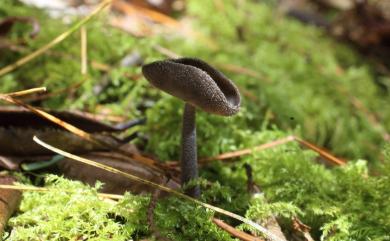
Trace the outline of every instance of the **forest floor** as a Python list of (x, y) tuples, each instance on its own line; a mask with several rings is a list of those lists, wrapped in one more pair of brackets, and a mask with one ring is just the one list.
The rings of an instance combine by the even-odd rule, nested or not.
[[(0, 178), (0, 237), (4, 240), (316, 240), (390, 240), (390, 111), (387, 107), (390, 100), (389, 48), (390, 19), (381, 1), (363, 1), (354, 5), (347, 1), (302, 1), (294, 6), (289, 0), (276, 1), (202, 0), (162, 1), (162, 5), (152, 6), (140, 1), (75, 1), (68, 5), (59, 0), (55, 6), (38, 8), (18, 1), (2, 0), (0, 4)], [(178, 60), (195, 72), (168, 67), (169, 79), (162, 70), (146, 80), (142, 67), (146, 64), (166, 59), (189, 57), (201, 59), (230, 79), (213, 85), (228, 94), (227, 102), (238, 102), (229, 95), (241, 94), (240, 111), (229, 117), (215, 115), (221, 109), (210, 111), (210, 98), (205, 111), (201, 111), (202, 101), (196, 102), (197, 157), (200, 178), (181, 186), (181, 133), (184, 102), (170, 94), (179, 95), (176, 89), (168, 94), (150, 84), (151, 79), (196, 81), (195, 73), (203, 73), (214, 80), (220, 78), (209, 69), (191, 61)], [(186, 101), (205, 96), (210, 84), (201, 94), (184, 94)], [(202, 194), (195, 198), (184, 194), (198, 185)], [(238, 89), (226, 91), (222, 86), (234, 84)], [(171, 66), (172, 61), (163, 61), (160, 66)]]

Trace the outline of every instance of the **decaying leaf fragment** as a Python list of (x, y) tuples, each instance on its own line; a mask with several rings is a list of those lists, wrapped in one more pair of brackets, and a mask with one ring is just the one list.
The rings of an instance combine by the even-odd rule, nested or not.
[[(164, 170), (152, 169), (147, 166), (113, 150), (112, 147), (118, 147), (131, 153), (138, 153), (137, 149), (132, 144), (124, 144), (129, 140), (125, 138), (122, 140), (110, 135), (114, 132), (118, 132), (139, 124), (143, 123), (144, 120), (127, 122), (113, 126), (103, 123), (80, 113), (52, 111), (47, 112), (60, 120), (85, 131), (92, 135), (95, 139), (108, 144), (105, 146), (95, 142), (91, 142), (63, 129), (54, 123), (28, 110), (17, 108), (0, 107), (0, 165), (10, 170), (17, 170), (27, 164), (19, 165), (23, 163), (32, 161), (37, 162), (50, 162), (53, 157), (53, 152), (44, 148), (32, 141), (33, 136), (37, 136), (61, 147), (61, 149), (74, 152), (94, 160), (99, 163), (114, 167), (125, 172), (138, 176), (150, 181), (159, 182), (164, 176)], [(75, 162), (68, 159), (65, 159), (58, 162), (50, 171), (54, 171), (69, 178), (82, 181), (92, 185), (98, 180), (104, 183), (103, 191), (111, 193), (118, 193), (122, 194), (126, 191), (130, 191), (134, 193), (151, 192), (151, 188), (146, 185), (135, 182), (114, 174), (108, 173), (97, 168), (80, 163)], [(178, 183), (172, 180), (167, 185), (175, 190), (179, 187)]]
[[(59, 146), (63, 149), (77, 153), (85, 153), (93, 151), (108, 150), (97, 143), (87, 142), (81, 138), (69, 132), (65, 131), (55, 124), (25, 109), (19, 108), (0, 107), (0, 156), (28, 156), (47, 155), (52, 153), (41, 147), (32, 141), (34, 135), (39, 136)], [(64, 121), (93, 134), (96, 139), (102, 140), (106, 143), (110, 143), (114, 146), (124, 145), (124, 141), (113, 136), (109, 133), (120, 131), (140, 123), (134, 122), (130, 122), (117, 126), (111, 126), (86, 116), (78, 113), (53, 111), (48, 112)]]
[[(75, 180), (80, 180), (93, 186), (97, 179), (105, 184), (100, 191), (108, 193), (122, 194), (126, 191), (130, 191), (133, 193), (151, 193), (156, 189), (144, 184), (113, 173), (111, 173), (96, 167), (88, 165), (66, 158), (58, 163), (58, 167), (61, 173), (66, 177)], [(80, 155), (84, 158), (92, 160), (104, 165), (109, 166), (152, 182), (159, 183), (166, 179), (163, 172), (158, 172), (157, 170), (153, 170), (142, 164), (133, 160), (130, 158), (114, 152), (96, 152)], [(170, 188), (177, 190), (180, 186), (178, 182), (172, 179), (171, 179), (164, 185)]]

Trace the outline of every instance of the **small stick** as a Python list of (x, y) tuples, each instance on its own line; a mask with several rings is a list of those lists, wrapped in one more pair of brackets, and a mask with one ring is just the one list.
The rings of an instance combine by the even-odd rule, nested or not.
[(336, 165), (342, 165), (346, 164), (346, 161), (336, 157), (330, 153), (323, 149), (313, 144), (298, 137), (294, 136), (288, 136), (288, 137), (280, 139), (267, 143), (251, 148), (242, 149), (237, 151), (229, 152), (225, 153), (212, 157), (206, 157), (199, 160), (199, 164), (204, 164), (214, 160), (225, 160), (251, 154), (254, 152), (263, 150), (267, 149), (287, 143), (292, 141), (296, 141), (302, 145), (316, 152), (325, 159)]
[(221, 220), (216, 218), (213, 218), (213, 223), (214, 223), (221, 228), (233, 236), (243, 241), (265, 241), (264, 239), (257, 237), (255, 237), (242, 231), (238, 230), (235, 228), (227, 224)]
[(341, 165), (345, 165), (346, 163), (346, 161), (340, 159), (334, 156), (328, 152), (321, 148), (309, 142), (297, 137), (295, 137), (295, 140), (304, 146), (316, 152), (321, 156), (332, 163), (333, 164), (340, 166)]

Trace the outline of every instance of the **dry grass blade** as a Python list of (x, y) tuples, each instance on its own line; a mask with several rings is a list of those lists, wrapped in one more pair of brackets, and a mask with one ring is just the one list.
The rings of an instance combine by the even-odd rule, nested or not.
[[(236, 151), (224, 153), (213, 157), (209, 157), (201, 158), (199, 161), (200, 164), (204, 164), (211, 161), (220, 160), (226, 160), (242, 156), (251, 154), (255, 152), (267, 149), (281, 145), (292, 141), (296, 141), (305, 147), (310, 149), (318, 153), (322, 157), (326, 160), (335, 165), (342, 165), (346, 164), (346, 161), (336, 157), (327, 151), (322, 148), (315, 145), (298, 137), (294, 136), (289, 136), (284, 138), (250, 148), (243, 149)], [(177, 163), (172, 163), (171, 166), (177, 165)]]
[(209, 157), (203, 158), (198, 161), (201, 163), (206, 163), (215, 160), (221, 160), (230, 159), (238, 157), (245, 155), (248, 155), (254, 152), (263, 150), (267, 149), (296, 140), (294, 136), (289, 136), (284, 138), (280, 139), (251, 148), (244, 149), (236, 151), (224, 153), (213, 157)]
[(48, 144), (44, 142), (35, 136), (33, 139), (36, 143), (56, 153), (66, 157), (85, 164), (94, 166), (101, 169), (117, 174), (138, 182), (148, 185), (152, 187), (172, 194), (178, 197), (183, 199), (194, 203), (214, 211), (237, 220), (238, 220), (251, 226), (272, 240), (277, 241), (283, 241), (270, 232), (265, 228), (254, 222), (248, 219), (234, 213), (225, 210), (215, 206), (205, 203), (179, 192), (169, 188), (150, 181), (146, 180), (134, 175), (129, 174), (114, 168), (77, 156), (59, 149)]
[[(33, 186), (19, 185), (1, 185), (0, 183), (0, 189), (18, 190), (21, 191), (30, 191), (43, 192), (47, 192), (51, 190), (50, 188), (37, 187)], [(123, 198), (123, 195), (112, 194), (106, 193), (98, 193), (97, 195), (102, 198), (107, 198), (115, 200), (118, 200)], [(65, 192), (68, 190), (64, 190)], [(69, 193), (71, 193), (70, 191)]]
[(9, 96), (4, 95), (0, 95), (0, 99), (17, 105), (22, 106), (27, 109), (40, 116), (53, 122), (75, 134), (83, 138), (95, 143), (99, 144), (94, 140), (90, 134), (74, 126), (69, 124), (50, 114), (38, 109), (31, 106)]
[(14, 92), (10, 93), (0, 94), (0, 96), (17, 97), (27, 95), (38, 93), (46, 92), (46, 87), (36, 87), (38, 88), (34, 88), (26, 90)]
[(87, 16), (85, 17), (68, 30), (55, 38), (50, 42), (37, 50), (28, 55), (24, 57), (23, 57), (14, 63), (4, 67), (4, 68), (0, 69), (0, 76), (1, 76), (8, 73), (25, 64), (46, 52), (46, 51), (50, 49), (56, 45), (61, 42), (69, 36), (74, 32), (78, 30), (79, 28), (85, 24), (104, 9), (111, 3), (111, 0), (104, 0), (103, 2), (98, 5), (98, 7)]
[(47, 93), (35, 96), (28, 97), (22, 99), (26, 102), (30, 102), (34, 101), (43, 100), (47, 99), (53, 96), (58, 96), (62, 94), (65, 95), (72, 95), (87, 79), (87, 77), (85, 75), (83, 79), (81, 80), (68, 86), (64, 88), (58, 89), (54, 91), (51, 91)]
[(8, 102), (14, 104), (21, 106), (42, 117), (54, 123), (76, 135), (82, 138), (95, 144), (106, 148), (110, 148), (117, 151), (122, 154), (130, 157), (137, 161), (146, 165), (155, 170), (159, 169), (160, 165), (152, 159), (141, 155), (129, 152), (130, 151), (120, 149), (118, 146), (113, 146), (113, 144), (103, 140), (94, 138), (93, 135), (90, 134), (54, 116), (42, 110), (33, 107), (21, 101), (5, 95), (0, 95), (0, 99)]
[(84, 26), (80, 28), (80, 39), (81, 47), (80, 51), (81, 59), (81, 74), (86, 75), (87, 73), (87, 61), (88, 63), (87, 56), (87, 32), (85, 26)]

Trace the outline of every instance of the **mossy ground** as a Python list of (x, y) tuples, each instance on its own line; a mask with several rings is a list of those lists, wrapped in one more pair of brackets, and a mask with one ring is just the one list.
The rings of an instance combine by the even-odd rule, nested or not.
[[(240, 88), (244, 94), (242, 110), (236, 117), (222, 118), (199, 112), (197, 121), (199, 156), (210, 156), (224, 152), (258, 145), (294, 133), (329, 149), (335, 154), (352, 159), (366, 159), (369, 164), (375, 164), (382, 174), (376, 177), (369, 176), (366, 161), (353, 162), (344, 167), (329, 170), (315, 163), (316, 154), (292, 143), (241, 158), (228, 165), (217, 162), (201, 170), (202, 177), (212, 182), (212, 188), (206, 188), (203, 197), (205, 201), (252, 218), (263, 218), (272, 213), (279, 216), (285, 229), (291, 228), (290, 218), (295, 215), (312, 228), (313, 237), (325, 240), (389, 240), (390, 227), (389, 190), (388, 192), (390, 169), (381, 163), (390, 161), (388, 156), (382, 155), (384, 147), (383, 134), (390, 129), (390, 112), (386, 107), (390, 100), (388, 90), (390, 78), (376, 74), (372, 67), (351, 49), (328, 38), (324, 32), (278, 15), (267, 5), (250, 1), (243, 2), (226, 0), (221, 10), (213, 1), (196, 0), (187, 2), (186, 16), (190, 17), (194, 29), (213, 42), (213, 46), (192, 38), (160, 36), (136, 39), (108, 25), (107, 16), (103, 14), (88, 24), (88, 56), (90, 60), (111, 65), (112, 69), (108, 74), (90, 67), (87, 77), (81, 75), (79, 59), (79, 35), (74, 34), (44, 55), (1, 78), (0, 92), (7, 92), (44, 85), (53, 91), (68, 87), (83, 81), (81, 87), (37, 103), (43, 106), (59, 109), (84, 109), (94, 112), (104, 107), (130, 118), (147, 115), (148, 123), (142, 130), (150, 138), (146, 149), (163, 160), (177, 159), (179, 150), (179, 130), (183, 103), (152, 88), (143, 78), (133, 82), (124, 76), (141, 73), (139, 67), (119, 67), (120, 58), (136, 50), (147, 62), (165, 57), (152, 48), (157, 44), (168, 48), (184, 56), (196, 56), (219, 66), (231, 64), (256, 71), (257, 77), (222, 69)], [(47, 184), (58, 191), (43, 193), (25, 192), (20, 214), (9, 222), (13, 230), (10, 240), (28, 240), (32, 237), (54, 240), (69, 240), (86, 237), (90, 240), (103, 240), (109, 237), (116, 241), (152, 235), (145, 220), (149, 197), (129, 195), (117, 205), (98, 200), (96, 190), (77, 183), (50, 177)], [(155, 211), (157, 225), (162, 233), (174, 240), (231, 240), (229, 236), (209, 221), (213, 213), (172, 197), (160, 201)], [(0, 60), (1, 67), (11, 63), (46, 43), (69, 27), (58, 20), (50, 19), (39, 10), (26, 7), (11, 0), (3, 0), (0, 4), (0, 17), (16, 15), (36, 16), (40, 21), (42, 30), (37, 39), (30, 39), (25, 33), (25, 27), (19, 25), (8, 37), (14, 41), (23, 39), (26, 43), (21, 52), (3, 50)], [(252, 199), (246, 190), (245, 162), (252, 166), (255, 180), (264, 190), (268, 204), (261, 199)], [(379, 122), (374, 125), (366, 110), (376, 116)], [(139, 106), (146, 102), (153, 103), (145, 112)], [(60, 189), (72, 190), (75, 194), (70, 195)], [(105, 90), (96, 95), (96, 86)]]

